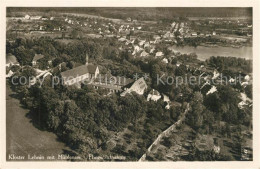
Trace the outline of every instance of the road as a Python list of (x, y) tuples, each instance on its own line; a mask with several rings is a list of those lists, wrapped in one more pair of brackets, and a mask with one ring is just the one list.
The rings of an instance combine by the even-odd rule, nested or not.
[(15, 98), (15, 94), (7, 84), (6, 91), (6, 156), (6, 160), (13, 160), (10, 155), (21, 156), (26, 157), (22, 160), (31, 160), (33, 159), (28, 159), (28, 155), (32, 156), (36, 155), (37, 156), (41, 156), (45, 157), (45, 161), (47, 156), (52, 155), (56, 157), (60, 154), (64, 154), (66, 152), (71, 150), (67, 147), (66, 147), (64, 143), (60, 142), (55, 134), (47, 131), (42, 131), (38, 129), (31, 123), (29, 118), (26, 117), (26, 115), (29, 111), (28, 109), (24, 109), (17, 98)]
[(177, 128), (175, 127), (181, 125), (184, 120), (185, 120), (185, 116), (189, 110), (190, 106), (189, 108), (189, 103), (188, 103), (186, 108), (185, 111), (180, 114), (179, 119), (176, 123), (173, 124), (168, 128), (159, 134), (155, 141), (150, 145), (146, 153), (142, 155), (142, 156), (139, 160), (139, 162), (146, 161), (146, 157), (148, 153), (149, 154), (152, 151), (153, 147), (156, 147), (164, 137), (168, 137), (171, 133), (171, 132)]

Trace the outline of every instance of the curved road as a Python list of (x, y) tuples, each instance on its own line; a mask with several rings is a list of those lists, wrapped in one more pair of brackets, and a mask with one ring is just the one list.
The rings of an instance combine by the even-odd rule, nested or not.
[(168, 128), (159, 134), (155, 141), (150, 145), (146, 153), (142, 155), (142, 157), (137, 161), (141, 162), (146, 161), (146, 157), (148, 153), (149, 154), (154, 146), (157, 146), (159, 144), (163, 137), (168, 137), (168, 136), (171, 132), (172, 131), (176, 129), (176, 125), (177, 126), (181, 125), (184, 120), (185, 120), (185, 116), (189, 110), (190, 106), (189, 108), (189, 103), (188, 103), (186, 108), (184, 112), (179, 116), (179, 120), (173, 124)]
[(16, 156), (24, 156), (24, 160), (33, 160), (28, 158), (29, 154), (32, 158), (34, 155), (38, 156), (44, 156), (45, 161), (47, 156), (53, 156), (57, 159), (58, 154), (63, 154), (67, 151), (70, 152), (70, 148), (66, 147), (64, 143), (58, 141), (57, 136), (53, 133), (45, 131), (42, 131), (33, 126), (33, 125), (30, 121), (30, 119), (25, 116), (29, 111), (28, 109), (24, 109), (20, 103), (19, 100), (14, 97), (15, 93), (10, 89), (9, 85), (6, 85), (6, 161), (14, 160), (13, 157)]

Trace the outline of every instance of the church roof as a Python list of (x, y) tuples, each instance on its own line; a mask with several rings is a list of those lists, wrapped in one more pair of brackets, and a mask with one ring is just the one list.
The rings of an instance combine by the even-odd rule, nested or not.
[(97, 68), (97, 66), (95, 65), (90, 64), (86, 65), (82, 65), (72, 69), (66, 71), (61, 73), (61, 76), (64, 78), (72, 77), (76, 78), (75, 77), (83, 75), (87, 73), (94, 74)]

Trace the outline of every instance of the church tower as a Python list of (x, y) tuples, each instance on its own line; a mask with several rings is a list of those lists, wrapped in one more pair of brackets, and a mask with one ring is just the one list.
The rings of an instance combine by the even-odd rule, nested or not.
[(89, 57), (87, 53), (86, 54), (86, 63), (84, 64), (88, 65)]

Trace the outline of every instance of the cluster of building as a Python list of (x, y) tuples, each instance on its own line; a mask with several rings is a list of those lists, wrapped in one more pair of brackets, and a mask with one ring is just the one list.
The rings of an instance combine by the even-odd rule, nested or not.
[(94, 18), (88, 17), (83, 19), (81, 18), (71, 18), (67, 17), (63, 20), (70, 25), (73, 25), (87, 28), (95, 33), (100, 34), (104, 34), (106, 35), (111, 34), (115, 35), (116, 34), (129, 34), (131, 30), (132, 31), (136, 30), (140, 30), (143, 28), (140, 26), (134, 26), (129, 24), (123, 25), (125, 24), (119, 24), (109, 20), (100, 19), (98, 18)]
[(54, 20), (54, 17), (50, 17), (36, 16), (31, 16), (27, 14), (23, 17), (12, 17), (9, 19), (16, 20), (33, 20), (31, 21), (36, 20)]
[[(148, 87), (143, 77), (139, 78), (140, 79), (134, 80), (129, 78), (121, 77), (117, 77), (105, 75), (101, 75), (98, 65), (93, 65), (95, 64), (88, 63), (88, 55), (86, 55), (86, 63), (69, 70), (61, 72), (61, 76), (64, 85), (69, 86), (75, 86), (79, 88), (81, 87), (81, 84), (91, 85), (96, 89), (106, 89), (108, 92), (108, 94), (113, 93), (120, 93), (120, 96), (124, 97), (127, 94), (134, 92), (140, 95), (144, 94)], [(31, 81), (31, 85), (33, 85), (40, 79), (44, 78), (48, 76), (52, 76), (51, 69), (47, 70), (41, 70), (37, 68), (40, 60), (44, 58), (44, 55), (40, 54), (35, 54), (32, 60), (32, 67), (36, 70), (37, 76)], [(147, 101), (152, 101), (156, 102), (161, 99), (168, 104), (164, 107), (169, 110), (171, 103), (169, 97), (164, 94), (160, 94), (157, 90), (152, 89), (148, 94)], [(9, 53), (6, 58), (6, 63), (7, 69), (15, 65), (20, 66), (20, 65), (15, 56)], [(10, 77), (15, 73), (10, 70), (7, 73), (7, 77)], [(51, 60), (47, 62), (51, 65)]]
[(63, 83), (68, 86), (75, 85), (80, 88), (81, 84), (82, 83), (86, 84), (85, 81), (89, 85), (93, 86), (96, 90), (100, 88), (109, 90), (110, 93), (121, 92), (120, 96), (125, 96), (126, 94), (134, 92), (140, 95), (143, 95), (145, 90), (147, 89), (147, 85), (143, 77), (135, 81), (132, 80), (127, 78), (117, 77), (113, 77), (111, 76), (109, 77), (100, 75), (99, 68), (97, 65), (95, 65), (88, 63), (88, 56), (86, 56), (86, 64), (66, 71), (61, 73), (61, 76), (64, 82)]

